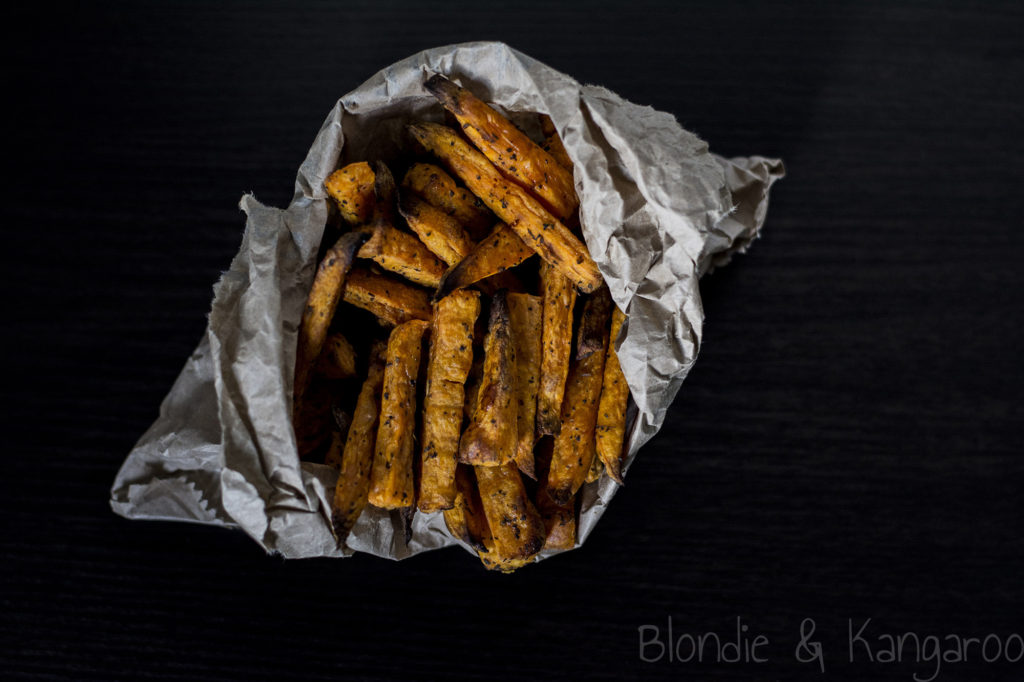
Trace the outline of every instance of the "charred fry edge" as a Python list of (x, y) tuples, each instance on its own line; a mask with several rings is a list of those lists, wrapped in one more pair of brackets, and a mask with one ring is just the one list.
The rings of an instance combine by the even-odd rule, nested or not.
[(474, 149), (449, 128), (428, 122), (408, 125), (409, 132), (425, 147), (439, 158), (501, 219), (505, 222), (532, 248), (546, 261), (558, 268), (582, 293), (591, 293), (603, 283), (603, 279), (587, 248), (569, 229), (522, 188), (506, 180), (482, 154)]
[(339, 300), (345, 287), (346, 278), (355, 258), (355, 253), (368, 236), (362, 232), (351, 232), (343, 235), (328, 250), (318, 267), (300, 322), (297, 345), (294, 389), (295, 401), (299, 401), (308, 387), (312, 371), (320, 355)]
[[(547, 480), (547, 488), (552, 500), (559, 505), (566, 504), (584, 483), (591, 469), (596, 453), (596, 424), (603, 379), (605, 353), (603, 349), (578, 359), (573, 364), (567, 384), (563, 405), (561, 430), (555, 439), (550, 469)], [(612, 303), (606, 288), (586, 300), (581, 327), (592, 324), (596, 328), (603, 329), (603, 342), (607, 343), (609, 323)], [(587, 317), (594, 317), (594, 321), (587, 321)]]
[(425, 87), (449, 111), (456, 116), (464, 132), (473, 143), (502, 174), (533, 194), (555, 216), (564, 220), (573, 214), (578, 204), (571, 172), (567, 172), (549, 153), (536, 144), (506, 118), (471, 93), (440, 75), (434, 75), (426, 81)]
[(545, 540), (545, 527), (542, 517), (528, 496), (519, 472), (513, 462), (501, 466), (475, 467), (475, 471), (482, 505), (494, 542), (494, 552), (503, 559), (515, 560), (531, 557), (541, 549)]
[(459, 462), (483, 466), (504, 464), (513, 460), (516, 452), (517, 414), (515, 400), (514, 350), (506, 290), (500, 290), (492, 300), (487, 333), (484, 344), (484, 363), (476, 407), (470, 424), (463, 434), (459, 450)]

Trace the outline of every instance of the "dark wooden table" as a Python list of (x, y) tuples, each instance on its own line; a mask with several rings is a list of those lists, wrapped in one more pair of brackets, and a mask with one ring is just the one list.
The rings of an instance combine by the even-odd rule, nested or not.
[[(872, 618), (864, 634), (877, 653), (884, 633), (997, 638), (1010, 647), (998, 663), (986, 664), (976, 643), (966, 664), (941, 662), (938, 680), (1024, 679), (1024, 663), (1005, 662), (1024, 627), (1022, 310), (1024, 306), (1022, 193), (1024, 144), (1024, 15), (1018, 3), (600, 3), (587, 10), (530, 0), (462, 5), (350, 1), (301, 7), (258, 3), (122, 3), (9, 10), (4, 32), (9, 181), (4, 204), (5, 352), (0, 678), (85, 680), (591, 678), (714, 679), (929, 679), (935, 660), (869, 663), (860, 643), (849, 661), (848, 630)], [(583, 549), (509, 576), (489, 574), (457, 548), (395, 563), (374, 559), (286, 561), (267, 555), (241, 533), (184, 524), (129, 522), (109, 512), (108, 486), (204, 329), (213, 285), (237, 249), (244, 223), (236, 201), (249, 190), (267, 205), (286, 206), (297, 168), (333, 101), (384, 66), (428, 46), (497, 38), (579, 79), (673, 113), (721, 154), (781, 156), (790, 175), (776, 187), (764, 236), (748, 254), (702, 283), (707, 320), (703, 351), (658, 437), (643, 450), (624, 488)], [(671, 616), (675, 635), (712, 632), (735, 640), (736, 619), (767, 639), (765, 663), (641, 661), (640, 627), (654, 624), (663, 640)], [(825, 671), (795, 658), (801, 625), (809, 617), (824, 651)]]

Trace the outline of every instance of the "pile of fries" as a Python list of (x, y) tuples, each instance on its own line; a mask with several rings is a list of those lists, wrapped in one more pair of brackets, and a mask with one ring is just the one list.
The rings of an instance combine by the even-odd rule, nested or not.
[(409, 535), (414, 512), (442, 512), (450, 534), (475, 548), (486, 567), (508, 572), (532, 561), (541, 549), (569, 549), (575, 545), (579, 489), (605, 474), (620, 482), (628, 391), (613, 345), (624, 321), (580, 235), (572, 164), (549, 118), (540, 117), (545, 140), (538, 144), (490, 106), (442, 76), (432, 76), (425, 85), (446, 110), (450, 126), (421, 122), (407, 126), (412, 148), (433, 158), (408, 158), (400, 188), (388, 166), (381, 161), (352, 163), (332, 173), (324, 185), (335, 206), (324, 237), (325, 246), (299, 328), (294, 387), (294, 424), (301, 457), (324, 462), (340, 470), (332, 504), (332, 524), (340, 547), (367, 504), (396, 513)]

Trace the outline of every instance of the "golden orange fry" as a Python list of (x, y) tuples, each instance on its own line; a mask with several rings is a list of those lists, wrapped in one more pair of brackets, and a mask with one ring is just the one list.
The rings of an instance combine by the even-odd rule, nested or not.
[(484, 358), (483, 373), (479, 386), (475, 408), (470, 424), (462, 435), (459, 448), (459, 461), (464, 463), (485, 466), (501, 465), (514, 460), (517, 446), (517, 422), (514, 348), (511, 336), (511, 326), (506, 293), (503, 289), (492, 299), (487, 333), (484, 344)]
[(612, 321), (604, 369), (601, 395), (596, 426), (596, 449), (599, 460), (603, 463), (606, 471), (618, 483), (622, 483), (622, 463), (627, 403), (629, 395), (629, 388), (620, 365), (614, 343), (618, 336), (626, 316), (616, 307), (612, 314)]
[(373, 226), (372, 237), (359, 249), (358, 256), (362, 258), (371, 259), (384, 269), (399, 275), (414, 283), (433, 288), (439, 285), (446, 268), (446, 264), (439, 259), (414, 235), (397, 229), (382, 220)]
[(515, 461), (523, 473), (532, 478), (536, 477), (534, 464), (535, 420), (540, 373), (542, 349), (542, 301), (541, 297), (520, 293), (507, 293), (515, 360), (517, 425), (517, 446)]
[(300, 322), (297, 341), (294, 390), (295, 404), (299, 403), (309, 383), (312, 371), (322, 351), (339, 300), (342, 296), (349, 270), (355, 258), (356, 251), (367, 237), (365, 233), (351, 232), (342, 235), (333, 246), (328, 249), (317, 270)]
[(441, 297), (455, 290), (460, 289), (508, 270), (520, 264), (535, 253), (513, 230), (503, 223), (498, 223), (492, 232), (475, 246), (470, 253), (457, 264), (446, 271), (442, 278), (435, 297)]
[(545, 542), (545, 528), (543, 519), (530, 499), (518, 470), (514, 463), (498, 466), (474, 466), (482, 505), (494, 542), (494, 552), (503, 559), (514, 560), (526, 559), (536, 554)]
[(454, 218), (462, 225), (474, 240), (482, 238), (493, 225), (495, 221), (493, 214), (488, 210), (481, 200), (464, 188), (457, 186), (455, 180), (442, 169), (434, 164), (414, 163), (407, 172), (402, 183), (402, 188), (419, 195), (432, 205)]
[(545, 260), (556, 267), (583, 293), (591, 293), (603, 283), (603, 279), (586, 246), (561, 222), (521, 187), (505, 179), (484, 156), (470, 146), (452, 129), (432, 123), (416, 123), (408, 127), (414, 138), (439, 158), (502, 220)]
[[(584, 483), (595, 458), (595, 430), (603, 377), (605, 353), (604, 348), (583, 357), (576, 356), (567, 383), (563, 405), (561, 430), (555, 438), (550, 470), (547, 479), (547, 490), (555, 504), (566, 504)], [(580, 327), (581, 336), (588, 331), (599, 335), (607, 345), (609, 320), (613, 306), (608, 290), (604, 288), (586, 300)], [(586, 339), (580, 338), (577, 345), (583, 346)], [(593, 323), (588, 322), (587, 317), (594, 318)]]
[(380, 415), (380, 401), (384, 372), (384, 354), (386, 345), (382, 342), (377, 342), (373, 350), (368, 375), (362, 386), (343, 447), (339, 475), (332, 500), (331, 515), (334, 530), (340, 546), (358, 519), (368, 500), (370, 481), (374, 458), (376, 434)]
[(374, 198), (375, 194), (374, 189), (375, 175), (368, 162), (356, 162), (348, 165), (334, 172), (325, 180), (324, 185), (329, 196), (334, 199), (344, 220), (353, 225), (365, 223), (372, 215), (375, 203)]
[(427, 80), (425, 86), (459, 122), (464, 133), (471, 141), (504, 175), (532, 193), (558, 218), (565, 219), (572, 215), (578, 205), (572, 174), (502, 115), (469, 92), (438, 74)]
[(418, 505), (420, 511), (431, 512), (450, 508), (455, 502), (455, 471), (463, 418), (464, 385), (473, 361), (473, 344), (474, 328), (480, 309), (479, 292), (459, 291), (438, 301), (432, 323), (429, 357), (427, 368), (427, 387), (424, 404), (420, 483)]
[(419, 372), (422, 338), (430, 323), (420, 320), (410, 320), (395, 327), (389, 336), (383, 380), (380, 419), (377, 433), (368, 500), (374, 506), (385, 509), (397, 509), (411, 507), (415, 504), (414, 469), (414, 434), (416, 407), (416, 385)]
[(394, 326), (412, 319), (430, 321), (432, 314), (428, 291), (411, 285), (390, 277), (374, 273), (362, 267), (355, 267), (350, 272), (345, 285), (343, 297), (345, 302), (370, 311), (378, 317), (381, 322), (389, 326)]
[(540, 268), (541, 294), (543, 300), (542, 355), (537, 401), (536, 428), (538, 435), (557, 435), (561, 427), (561, 411), (566, 382), (569, 370), (572, 339), (573, 311), (576, 300), (576, 291), (568, 280), (552, 267), (545, 263)]
[(409, 226), (419, 237), (429, 250), (449, 265), (455, 265), (473, 250), (473, 242), (462, 226), (458, 221), (414, 194), (403, 194), (400, 201), (399, 210)]

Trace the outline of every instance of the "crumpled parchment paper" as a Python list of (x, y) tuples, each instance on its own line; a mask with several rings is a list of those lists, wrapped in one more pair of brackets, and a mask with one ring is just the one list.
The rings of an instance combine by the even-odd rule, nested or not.
[[(639, 448), (657, 432), (699, 349), (703, 317), (698, 277), (748, 247), (764, 223), (770, 185), (784, 174), (781, 161), (758, 157), (725, 159), (710, 154), (705, 142), (681, 128), (672, 115), (629, 103), (603, 87), (584, 85), (501, 43), (477, 42), (427, 50), (386, 68), (336, 102), (298, 173), (293, 201), (286, 210), (265, 207), (249, 194), (239, 202), (248, 219), (240, 250), (216, 286), (207, 332), (161, 405), (159, 417), (127, 457), (112, 487), (113, 511), (130, 518), (183, 520), (241, 528), (269, 551), (288, 557), (341, 556), (361, 551), (396, 559), (457, 543), (447, 532), (441, 513), (415, 515), (410, 543), (388, 513), (368, 507), (341, 550), (331, 534), (329, 504), (337, 474), (329, 467), (300, 461), (290, 419), (297, 327), (311, 282), (328, 212), (323, 180), (338, 166), (357, 160), (394, 158), (405, 144), (404, 125), (414, 119), (442, 121), (442, 109), (421, 85), (432, 73), (444, 73), (528, 128), (538, 112), (550, 115), (573, 161), (585, 240), (627, 322), (616, 344), (635, 405), (629, 412), (627, 468)], [(577, 543), (583, 543), (619, 486), (605, 476), (584, 488)]]

